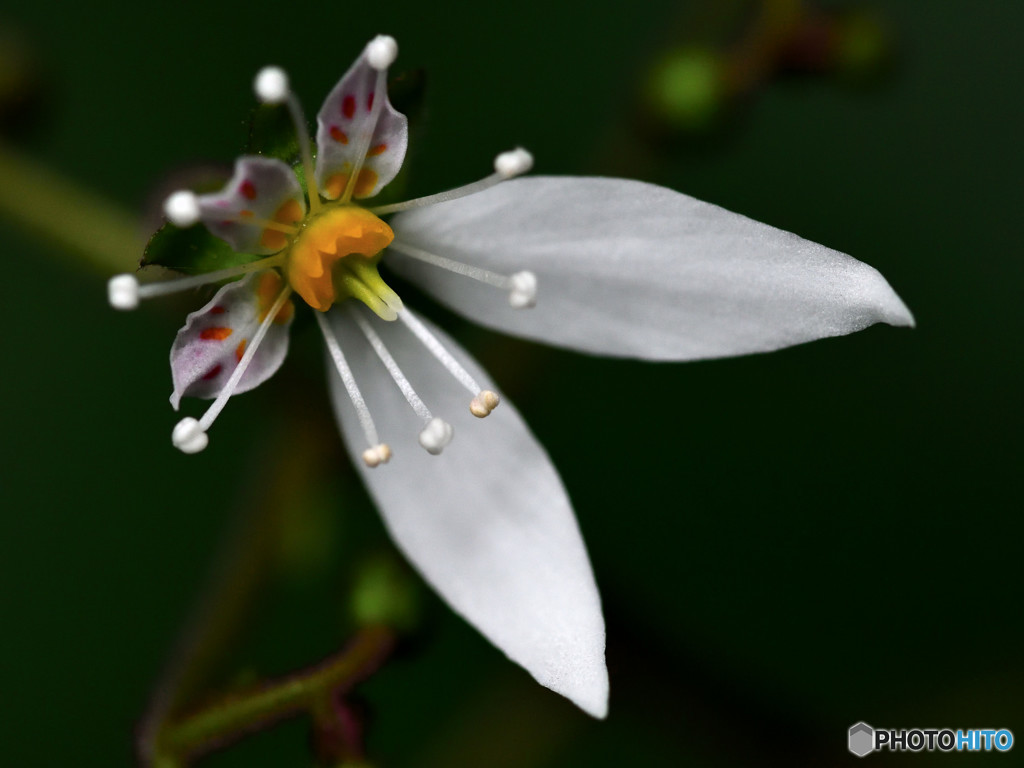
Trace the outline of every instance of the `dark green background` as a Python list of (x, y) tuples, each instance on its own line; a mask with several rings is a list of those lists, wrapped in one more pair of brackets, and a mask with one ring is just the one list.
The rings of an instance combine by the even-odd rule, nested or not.
[[(483, 175), (496, 152), (519, 143), (533, 150), (540, 174), (618, 173), (663, 184), (845, 251), (881, 269), (917, 317), (916, 331), (882, 327), (765, 356), (683, 365), (613, 362), (507, 340), (442, 318), (486, 362), (551, 453), (573, 498), (606, 606), (612, 694), (610, 719), (597, 723), (538, 686), (428, 594), (424, 629), (400, 657), (363, 689), (374, 713), (370, 757), (391, 766), (847, 766), (846, 728), (857, 720), (890, 727), (1007, 727), (1024, 739), (1021, 591), (1021, 302), (1022, 56), (1019, 46), (1024, 4), (943, 0), (930, 3), (877, 3), (897, 33), (894, 70), (872, 87), (853, 88), (826, 77), (771, 82), (718, 138), (672, 149), (635, 147), (630, 117), (646, 71), (661, 50), (685, 39), (689, 3), (525, 3), (487, 9), (407, 2), (152, 7), (142, 3), (9, 3), (0, 18), (34, 48), (49, 88), (22, 148), (140, 215), (167, 174), (194, 161), (229, 162), (244, 142), (252, 74), (266, 62), (284, 65), (310, 113), (371, 35), (386, 31), (400, 40), (399, 68), (425, 68), (429, 84), (424, 118), (410, 151), (412, 193), (442, 190)], [(0, 573), (2, 587), (0, 764), (115, 766), (132, 762), (132, 729), (233, 516), (274, 460), (279, 423), (301, 408), (330, 426), (315, 332), (297, 334), (287, 373), (230, 405), (203, 456), (184, 457), (171, 448), (167, 351), (189, 303), (173, 299), (127, 316), (107, 309), (103, 276), (75, 266), (62, 252), (3, 220), (3, 336)], [(387, 548), (383, 529), (335, 443), (336, 456), (310, 520), (324, 548), (304, 550), (266, 593), (234, 667), (278, 675), (331, 653), (344, 639), (344, 593), (356, 549)], [(296, 720), (208, 760), (209, 766), (304, 765), (306, 724)], [(1005, 756), (869, 756), (873, 764), (1011, 765), (1024, 746)]]

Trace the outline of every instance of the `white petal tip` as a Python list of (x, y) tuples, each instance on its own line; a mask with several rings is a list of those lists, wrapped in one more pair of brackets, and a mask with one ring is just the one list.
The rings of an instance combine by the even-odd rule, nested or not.
[(473, 398), (470, 404), (470, 410), (472, 414), (478, 418), (484, 418), (490, 414), (499, 404), (500, 400), (497, 394), (490, 390), (482, 390), (477, 396)]
[(453, 435), (453, 429), (451, 425), (443, 420), (435, 417), (426, 426), (419, 434), (419, 443), (427, 452), (433, 455), (439, 455), (447, 445), (451, 442)]
[(900, 301), (900, 311), (896, 314), (896, 318), (892, 325), (900, 327), (916, 328), (916, 321), (913, 315), (903, 302)]
[(170, 222), (179, 227), (191, 227), (199, 221), (201, 212), (197, 196), (192, 191), (182, 190), (173, 193), (166, 200), (164, 206), (164, 212)]
[(208, 436), (196, 418), (186, 417), (176, 425), (172, 433), (172, 444), (184, 453), (189, 454), (199, 453), (207, 447), (209, 441)]
[(528, 270), (515, 273), (511, 277), (512, 286), (509, 295), (509, 303), (513, 308), (520, 309), (529, 308), (536, 305), (537, 283), (536, 275)]
[(398, 53), (398, 48), (396, 40), (392, 37), (387, 35), (379, 35), (368, 43), (366, 49), (366, 55), (370, 66), (379, 71), (387, 69), (396, 60)]
[(385, 442), (365, 450), (362, 454), (362, 458), (367, 467), (374, 468), (389, 461), (392, 455), (390, 447)]
[(608, 713), (609, 703), (609, 682), (606, 667), (602, 656), (589, 675), (562, 680), (559, 684), (545, 684), (553, 690), (565, 696), (587, 714), (597, 719), (605, 719)]
[(495, 172), (505, 179), (509, 179), (527, 172), (532, 169), (534, 160), (532, 154), (523, 148), (517, 148), (500, 154), (495, 158), (494, 165)]
[(108, 282), (108, 300), (111, 307), (115, 309), (127, 311), (136, 309), (139, 302), (138, 291), (139, 287), (137, 279), (133, 275), (123, 274), (111, 278)]
[(284, 70), (275, 66), (266, 66), (257, 73), (254, 82), (254, 89), (257, 96), (264, 104), (278, 104), (284, 102), (289, 97), (290, 87), (288, 77)]
[(577, 702), (577, 705), (585, 712), (595, 718), (601, 720), (607, 719), (608, 711), (608, 705), (607, 698), (602, 701), (585, 703), (587, 704)]

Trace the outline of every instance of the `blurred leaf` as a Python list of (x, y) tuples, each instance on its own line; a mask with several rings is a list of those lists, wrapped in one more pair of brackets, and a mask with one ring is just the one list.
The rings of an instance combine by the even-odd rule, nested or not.
[(140, 266), (157, 265), (188, 274), (201, 274), (255, 261), (259, 256), (235, 252), (226, 242), (214, 236), (202, 225), (182, 229), (168, 222), (154, 234), (147, 245)]

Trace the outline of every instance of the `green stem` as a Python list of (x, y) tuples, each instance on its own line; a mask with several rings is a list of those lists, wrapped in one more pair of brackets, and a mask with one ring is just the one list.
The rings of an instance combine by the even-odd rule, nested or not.
[(143, 246), (137, 222), (118, 206), (15, 151), (0, 142), (0, 214), (33, 232), (47, 238), (64, 249), (81, 257), (89, 266), (105, 274), (130, 271), (137, 267)]
[(394, 635), (390, 629), (380, 626), (362, 628), (344, 651), (311, 670), (269, 683), (247, 693), (230, 694), (191, 714), (169, 723), (159, 737), (159, 754), (192, 756), (272, 721), (317, 707), (324, 697), (334, 691), (345, 691), (372, 674), (389, 652), (394, 642)]

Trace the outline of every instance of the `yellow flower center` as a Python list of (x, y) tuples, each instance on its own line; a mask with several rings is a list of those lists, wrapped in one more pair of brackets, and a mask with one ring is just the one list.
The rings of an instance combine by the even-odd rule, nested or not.
[(394, 240), (394, 233), (386, 223), (368, 211), (355, 205), (344, 204), (323, 209), (306, 220), (287, 252), (285, 273), (290, 286), (314, 309), (325, 312), (336, 302), (348, 297), (358, 298), (385, 319), (394, 319), (396, 309), (402, 307), (398, 297), (384, 284), (377, 271), (380, 252)]

